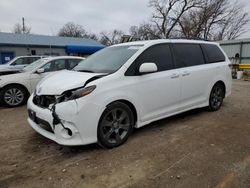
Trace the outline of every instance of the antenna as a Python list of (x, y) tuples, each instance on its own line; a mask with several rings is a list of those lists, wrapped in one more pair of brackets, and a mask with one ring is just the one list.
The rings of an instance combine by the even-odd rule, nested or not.
[(23, 16), (22, 18), (22, 25), (23, 35), (25, 32), (25, 20)]

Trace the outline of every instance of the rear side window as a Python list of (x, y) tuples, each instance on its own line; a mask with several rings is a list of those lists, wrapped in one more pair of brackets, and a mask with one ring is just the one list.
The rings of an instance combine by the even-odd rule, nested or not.
[(221, 62), (225, 61), (225, 57), (224, 55), (217, 45), (209, 44), (203, 44), (201, 45), (205, 55), (206, 61), (208, 63), (212, 63)]
[(144, 63), (148, 63), (151, 62), (156, 64), (158, 68), (158, 72), (172, 69), (174, 68), (170, 48), (168, 44), (161, 44), (157, 45), (150, 47), (143, 52), (135, 61), (134, 63), (136, 66), (136, 72), (138, 75), (140, 65)]
[(172, 44), (175, 59), (176, 67), (177, 68), (179, 68), (193, 66), (205, 64), (204, 56), (203, 55), (202, 50), (199, 44)]
[(79, 64), (80, 61), (82, 61), (82, 59), (68, 59), (67, 61), (68, 65), (67, 69), (70, 70), (72, 69)]
[(39, 57), (30, 57), (29, 60), (28, 64), (30, 64), (39, 59), (41, 58)]

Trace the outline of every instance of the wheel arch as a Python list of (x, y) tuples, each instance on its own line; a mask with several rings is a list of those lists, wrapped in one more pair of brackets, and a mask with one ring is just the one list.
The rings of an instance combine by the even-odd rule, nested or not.
[(30, 93), (28, 89), (26, 89), (28, 88), (23, 85), (18, 83), (10, 83), (12, 84), (8, 84), (1, 88), (1, 91), (5, 89), (7, 87), (13, 86), (17, 86), (21, 87), (25, 90), (29, 97), (30, 95)]
[(226, 91), (226, 87), (225, 83), (221, 80), (219, 80), (215, 83), (214, 83), (213, 87), (217, 84), (218, 84), (222, 85), (224, 93), (223, 92), (224, 96), (223, 96), (225, 99)]

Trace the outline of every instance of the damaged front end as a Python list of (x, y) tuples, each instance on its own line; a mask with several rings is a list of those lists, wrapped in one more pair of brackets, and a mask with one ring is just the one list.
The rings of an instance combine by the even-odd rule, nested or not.
[[(89, 79), (85, 82), (84, 86), (73, 89), (72, 89), (65, 91), (60, 95), (47, 95), (39, 94), (35, 91), (33, 95), (32, 102), (33, 104), (42, 109), (46, 109), (50, 111), (51, 113), (52, 118), (49, 124), (50, 124), (53, 133), (60, 129), (60, 134), (65, 138), (70, 138), (77, 134), (77, 129), (74, 124), (74, 118), (77, 114), (78, 112), (76, 99), (78, 99), (86, 96), (90, 94), (95, 90), (97, 86), (93, 85), (87, 86), (91, 82), (98, 79), (106, 75), (99, 75), (93, 77)], [(35, 119), (31, 114), (30, 118), (36, 123), (39, 124), (39, 123), (44, 124), (45, 120), (38, 122), (34, 121), (35, 120), (39, 120), (42, 118), (37, 118)]]

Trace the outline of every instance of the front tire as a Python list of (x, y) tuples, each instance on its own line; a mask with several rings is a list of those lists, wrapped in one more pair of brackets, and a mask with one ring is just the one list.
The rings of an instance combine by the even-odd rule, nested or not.
[(107, 148), (112, 148), (117, 147), (123, 144), (128, 138), (132, 132), (133, 131), (134, 123), (134, 117), (133, 113), (129, 107), (125, 104), (120, 102), (115, 102), (111, 104), (107, 106), (107, 107), (104, 111), (99, 121), (98, 130), (98, 142), (102, 147)]
[(22, 87), (18, 85), (12, 85), (10, 86), (4, 87), (0, 94), (0, 98), (3, 105), (7, 107), (15, 107), (20, 106), (26, 103), (28, 98), (28, 94), (26, 90)]
[(209, 110), (212, 111), (216, 111), (220, 109), (222, 105), (224, 97), (224, 93), (225, 93), (223, 85), (219, 83), (216, 83), (213, 87), (210, 94), (209, 101)]

